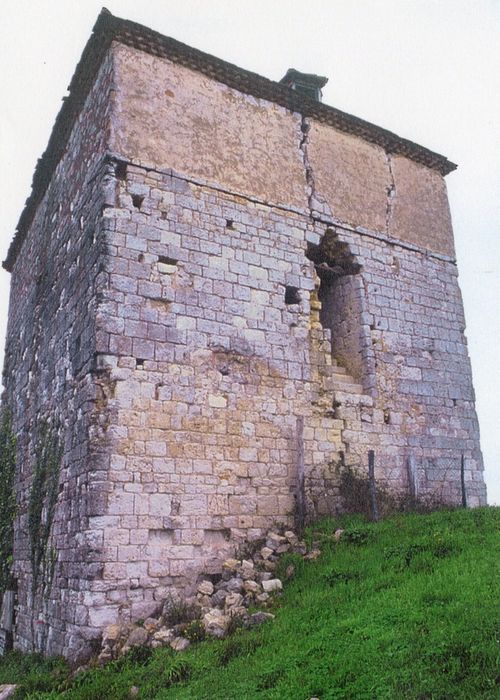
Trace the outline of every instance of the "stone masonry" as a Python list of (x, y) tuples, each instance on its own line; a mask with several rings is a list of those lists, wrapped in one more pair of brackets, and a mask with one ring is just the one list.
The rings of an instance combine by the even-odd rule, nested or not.
[[(339, 511), (339, 469), (346, 465), (366, 475), (368, 449), (376, 451), (376, 481), (395, 494), (407, 494), (411, 485), (419, 497), (461, 503), (460, 463), (464, 458), (467, 505), (485, 504), (481, 454), (444, 175), (455, 167), (445, 158), (279, 84), (247, 72), (103, 11), (80, 61), (45, 154), (37, 166), (33, 186), (5, 264), (12, 277), (2, 403), (11, 409), (17, 442), (17, 499), (14, 568), (18, 600), (14, 628), (15, 646), (85, 660), (107, 624), (149, 617), (174, 588), (192, 591), (200, 571), (216, 573), (239, 540), (259, 538), (274, 522), (293, 524), (300, 471), (304, 473), (307, 518)], [(63, 447), (56, 505), (49, 531), (53, 565), (41, 592), (34, 591), (28, 519), (40, 421), (52, 426)]]

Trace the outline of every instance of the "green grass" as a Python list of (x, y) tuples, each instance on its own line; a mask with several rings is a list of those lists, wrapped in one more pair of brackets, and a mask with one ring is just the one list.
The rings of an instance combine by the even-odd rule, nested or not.
[(252, 631), (239, 630), (227, 640), (203, 642), (178, 655), (165, 648), (123, 659), (102, 669), (93, 669), (71, 679), (61, 661), (11, 655), (0, 663), (0, 683), (21, 682), (18, 698), (82, 700), (128, 700), (131, 686), (138, 686), (140, 700), (228, 699), (305, 700), (309, 698), (353, 700), (486, 700), (500, 697), (499, 660), (498, 571), (500, 508), (484, 508), (473, 510), (440, 511), (429, 515), (400, 515), (373, 525), (353, 517), (342, 520), (348, 536), (336, 545), (330, 535), (340, 522), (325, 521), (313, 527), (314, 537), (322, 542), (323, 555), (316, 561), (304, 562), (295, 556), (283, 558), (280, 568), (294, 562), (297, 571), (275, 608), (276, 620)]

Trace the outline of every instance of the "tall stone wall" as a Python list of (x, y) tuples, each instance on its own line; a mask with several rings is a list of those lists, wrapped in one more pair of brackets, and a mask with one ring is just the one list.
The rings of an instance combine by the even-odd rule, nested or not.
[[(98, 574), (99, 567), (84, 538), (87, 520), (95, 504), (94, 480), (99, 461), (106, 458), (95, 453), (92, 443), (97, 396), (93, 377), (96, 343), (96, 301), (104, 257), (101, 244), (103, 156), (108, 135), (111, 62), (105, 61), (70, 138), (66, 155), (59, 163), (45, 195), (36, 212), (12, 271), (8, 327), (5, 357), (3, 403), (12, 410), (14, 432), (17, 438), (17, 465), (16, 488), (19, 507), (15, 525), (14, 574), (18, 587), (18, 609), (16, 623), (16, 645), (21, 649), (73, 654), (82, 642), (75, 633), (81, 629), (86, 584)], [(44, 554), (44, 562), (56, 559), (39, 574), (37, 590), (33, 590), (33, 544), (40, 540), (47, 515), (47, 499), (36, 493), (41, 483), (35, 483), (35, 467), (45, 425), (50, 425), (63, 449), (59, 475), (55, 476), (58, 495), (50, 535)], [(29, 523), (29, 503), (39, 497), (44, 508), (38, 522)]]
[[(256, 537), (273, 521), (292, 522), (294, 511), (294, 490), (297, 474), (297, 416), (306, 416), (305, 442), (308, 462), (319, 470), (338, 453), (342, 422), (312, 406), (318, 392), (318, 367), (311, 362), (310, 294), (314, 290), (313, 265), (303, 256), (310, 223), (304, 216), (247, 201), (214, 189), (189, 183), (174, 175), (128, 164), (119, 188), (117, 209), (106, 210), (108, 251), (107, 286), (98, 314), (100, 363), (107, 373), (110, 390), (107, 401), (111, 458), (107, 518), (98, 518), (108, 559), (101, 582), (107, 590), (105, 606), (97, 614), (112, 620), (128, 605), (131, 617), (145, 617), (174, 585), (192, 585), (200, 569), (219, 569), (223, 557), (239, 538)], [(296, 288), (300, 303), (286, 304), (286, 286)], [(330, 359), (323, 347), (322, 363)]]
[[(337, 512), (343, 505), (341, 473), (346, 466), (366, 475), (368, 449), (376, 450), (376, 480), (394, 493), (408, 493), (409, 464), (419, 496), (460, 503), (460, 460), (464, 455), (468, 504), (485, 503), (482, 465), (445, 186), (439, 173), (265, 100), (256, 99), (176, 63), (115, 43), (106, 57), (14, 265), (7, 348), (5, 401), (12, 406), (18, 443), (20, 513), (16, 527), (15, 572), (20, 587), (16, 645), (83, 659), (106, 623), (147, 617), (174, 586), (189, 590), (201, 570), (217, 572), (223, 559), (241, 538), (256, 538), (274, 521), (293, 521), (299, 470), (304, 470), (307, 517)], [(56, 428), (63, 447), (58, 499), (49, 543), (55, 555), (53, 578), (32, 600), (32, 566), (27, 522), (40, 426), (46, 420)]]
[[(342, 435), (345, 442), (371, 445), (376, 452), (379, 479), (388, 481), (394, 491), (408, 490), (407, 462), (412, 459), (417, 469), (417, 490), (420, 496), (451, 503), (460, 503), (460, 462), (464, 454), (468, 505), (483, 505), (486, 498), (470, 365), (464, 333), (465, 323), (455, 263), (443, 256), (431, 254), (426, 250), (407, 247), (404, 243), (389, 244), (385, 238), (343, 230), (341, 234), (362, 267), (360, 274), (362, 307), (360, 336), (361, 340), (360, 363), (365, 375), (360, 379), (375, 401), (371, 417), (368, 412), (354, 431), (347, 426)], [(354, 278), (345, 277), (344, 285)], [(343, 305), (347, 311), (356, 307)]]
[[(118, 161), (120, 177), (116, 208), (106, 209), (108, 252), (106, 288), (98, 314), (100, 365), (107, 376), (108, 448), (111, 454), (107, 516), (95, 520), (108, 559), (98, 586), (100, 604), (90, 611), (90, 620), (103, 624), (119, 617), (142, 618), (153, 611), (172, 585), (189, 589), (200, 570), (216, 572), (239, 538), (256, 538), (275, 520), (290, 524), (294, 516), (300, 440), (304, 448), (308, 517), (337, 512), (342, 506), (339, 491), (339, 468), (342, 460), (366, 475), (368, 449), (376, 450), (378, 483), (396, 493), (408, 492), (407, 469), (410, 458), (416, 464), (418, 494), (442, 501), (460, 503), (460, 459), (464, 453), (469, 504), (484, 502), (469, 363), (464, 348), (463, 319), (454, 263), (421, 250), (388, 243), (386, 238), (317, 223), (298, 213), (246, 200), (156, 169)], [(328, 229), (345, 243), (362, 269), (341, 279), (342, 324), (334, 317), (333, 332), (346, 337), (346, 348), (356, 331), (357, 378), (338, 366), (327, 317), (320, 321), (319, 283), (313, 263), (306, 257), (308, 246), (318, 244)], [(304, 418), (303, 434), (297, 433), (297, 417)], [(293, 304), (286, 291), (294, 290)]]

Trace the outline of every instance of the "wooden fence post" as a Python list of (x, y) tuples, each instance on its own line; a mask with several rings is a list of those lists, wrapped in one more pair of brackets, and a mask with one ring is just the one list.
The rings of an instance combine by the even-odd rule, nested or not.
[(461, 483), (462, 505), (463, 508), (467, 508), (466, 488), (465, 485), (465, 458), (462, 452), (461, 459)]
[(409, 490), (410, 501), (412, 507), (416, 505), (417, 500), (418, 496), (418, 480), (417, 469), (414, 455), (409, 455), (407, 461), (407, 475)]
[(295, 526), (298, 533), (302, 533), (305, 524), (306, 516), (305, 482), (304, 461), (304, 442), (303, 438), (304, 426), (304, 418), (298, 415), (296, 422), (296, 435), (297, 467), (296, 511), (295, 514)]
[(377, 503), (376, 490), (375, 478), (374, 474), (375, 454), (373, 450), (369, 450), (368, 455), (369, 483), (370, 496), (371, 500), (372, 517), (374, 521), (379, 521), (379, 515)]
[(12, 648), (13, 634), (13, 628), (15, 611), (16, 593), (14, 590), (6, 590), (3, 595), (0, 617), (0, 656), (2, 656)]

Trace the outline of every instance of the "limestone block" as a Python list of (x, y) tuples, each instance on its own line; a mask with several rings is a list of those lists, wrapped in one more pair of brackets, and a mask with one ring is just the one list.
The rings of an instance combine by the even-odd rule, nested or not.
[(211, 407), (218, 408), (223, 408), (227, 407), (227, 399), (225, 396), (209, 394), (208, 401), (208, 402)]
[(126, 646), (129, 647), (142, 646), (147, 642), (148, 638), (148, 634), (146, 630), (142, 627), (137, 627), (132, 630), (126, 641)]
[(149, 561), (148, 566), (148, 575), (154, 578), (163, 577), (167, 577), (170, 573), (170, 562), (167, 558), (162, 560), (153, 560)]
[(213, 608), (203, 616), (203, 621), (207, 634), (217, 638), (221, 638), (225, 636), (228, 623), (230, 618), (222, 613), (219, 609)]
[(206, 596), (210, 596), (212, 595), (214, 591), (214, 587), (212, 582), (207, 580), (204, 580), (199, 583), (197, 587), (197, 591), (202, 595)]
[(134, 498), (133, 494), (127, 494), (123, 492), (116, 491), (108, 496), (108, 513), (111, 515), (128, 514), (134, 512)]
[(94, 607), (89, 609), (89, 625), (93, 627), (101, 628), (101, 629), (115, 623), (118, 617), (118, 608), (115, 606), (102, 606), (100, 607)]
[(278, 579), (270, 579), (268, 580), (262, 580), (262, 587), (265, 593), (270, 593), (280, 591), (282, 590), (282, 582)]
[(150, 515), (155, 516), (162, 516), (170, 514), (171, 506), (171, 498), (170, 494), (152, 494), (149, 496), (149, 500), (150, 506), (149, 511)]
[(170, 647), (175, 651), (182, 651), (186, 649), (190, 646), (190, 641), (184, 637), (176, 637), (170, 641)]

